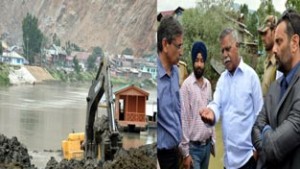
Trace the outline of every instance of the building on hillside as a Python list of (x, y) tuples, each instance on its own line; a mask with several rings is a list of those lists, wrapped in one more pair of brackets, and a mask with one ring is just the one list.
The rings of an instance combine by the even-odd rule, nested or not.
[(73, 60), (76, 56), (77, 61), (78, 59), (79, 64), (81, 67), (83, 71), (85, 71), (87, 66), (87, 63), (88, 57), (92, 54), (88, 52), (81, 52), (75, 51), (70, 54), (72, 55), (67, 56), (66, 59), (66, 66), (71, 67), (73, 66)]
[(156, 79), (157, 75), (157, 67), (155, 63), (149, 62), (147, 64), (147, 62), (143, 64), (140, 64), (140, 68), (139, 66), (141, 72), (146, 73), (150, 73), (152, 78), (155, 79)]
[(51, 65), (59, 63), (64, 64), (66, 62), (66, 58), (67, 54), (65, 50), (61, 47), (60, 46), (56, 46), (54, 43), (50, 48), (50, 49), (44, 51), (45, 53), (47, 62)]
[(170, 16), (170, 15), (179, 20), (181, 20), (181, 17), (183, 13), (184, 9), (181, 7), (179, 7), (174, 10), (165, 11), (161, 11), (157, 16), (157, 21), (160, 22), (162, 18), (166, 16)]
[(21, 65), (28, 64), (28, 61), (22, 56), (16, 52), (12, 51), (14, 52), (3, 52), (2, 56), (0, 56), (0, 62), (5, 63), (12, 65)]

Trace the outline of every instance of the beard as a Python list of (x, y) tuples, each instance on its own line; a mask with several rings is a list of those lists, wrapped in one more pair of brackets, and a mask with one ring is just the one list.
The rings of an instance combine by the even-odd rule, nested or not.
[(265, 50), (268, 51), (272, 51), (272, 50), (274, 43), (272, 42), (268, 44), (265, 44)]
[(200, 67), (196, 68), (194, 66), (194, 74), (196, 79), (199, 79), (203, 76), (204, 70), (203, 68), (198, 68)]
[(286, 51), (286, 54), (285, 55), (281, 55), (275, 54), (275, 57), (277, 62), (275, 63), (277, 63), (276, 67), (277, 65), (277, 70), (281, 71), (282, 72), (286, 75), (287, 75), (287, 74), (292, 68), (291, 61), (292, 63), (292, 56), (290, 51)]

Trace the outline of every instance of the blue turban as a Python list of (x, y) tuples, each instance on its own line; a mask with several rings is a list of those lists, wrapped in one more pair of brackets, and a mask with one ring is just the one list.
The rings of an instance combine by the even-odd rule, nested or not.
[(202, 54), (203, 61), (205, 62), (207, 58), (207, 50), (206, 45), (202, 42), (196, 42), (193, 44), (192, 51), (192, 63), (194, 64), (195, 61), (199, 52), (200, 53)]

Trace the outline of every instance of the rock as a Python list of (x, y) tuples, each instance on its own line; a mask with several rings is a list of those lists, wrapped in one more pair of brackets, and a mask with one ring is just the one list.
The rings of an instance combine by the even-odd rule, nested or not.
[(20, 168), (29, 169), (33, 169), (37, 168), (33, 165), (31, 165), (30, 158), (26, 147), (21, 144), (18, 140), (17, 137), (12, 137), (14, 138), (9, 139), (5, 136), (1, 134), (0, 135), (0, 168), (15, 168), (13, 169)]

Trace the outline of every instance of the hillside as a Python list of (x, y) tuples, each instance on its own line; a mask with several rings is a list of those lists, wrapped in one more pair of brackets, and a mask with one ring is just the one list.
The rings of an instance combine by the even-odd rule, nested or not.
[(74, 1), (66, 0), (2, 0), (0, 8), (0, 36), (11, 45), (22, 45), (22, 21), (28, 12), (37, 17), (39, 21), (39, 29), (51, 39), (55, 32), (64, 45), (66, 41), (70, 41), (85, 49), (91, 49), (92, 47), (99, 46), (105, 50), (114, 53), (119, 53), (127, 47), (132, 48), (136, 56), (138, 56), (145, 52), (152, 50), (155, 45), (156, 15), (156, 1), (152, 0), (78, 0)]

